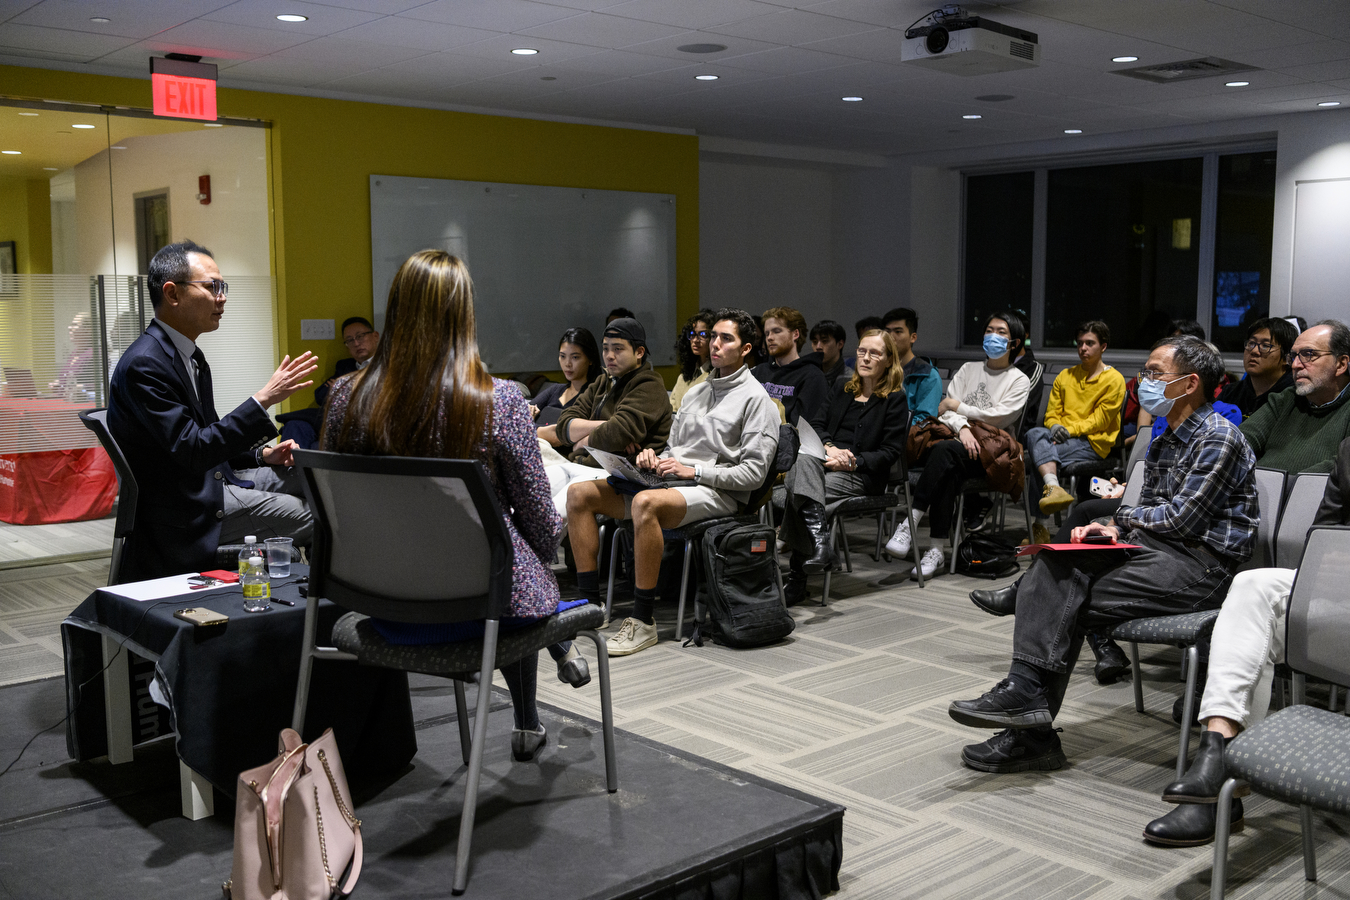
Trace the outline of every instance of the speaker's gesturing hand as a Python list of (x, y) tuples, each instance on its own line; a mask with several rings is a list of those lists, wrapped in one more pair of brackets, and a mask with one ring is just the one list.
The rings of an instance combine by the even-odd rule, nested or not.
[(292, 360), (289, 356), (284, 357), (281, 363), (263, 388), (256, 392), (253, 396), (265, 409), (286, 399), (299, 390), (314, 384), (312, 379), (304, 380), (318, 369), (317, 358), (311, 352), (308, 351)]

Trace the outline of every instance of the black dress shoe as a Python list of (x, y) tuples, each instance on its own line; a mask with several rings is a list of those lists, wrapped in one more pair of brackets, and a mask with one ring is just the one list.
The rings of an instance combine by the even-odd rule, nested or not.
[[(1199, 846), (1210, 843), (1214, 840), (1216, 830), (1217, 804), (1188, 804), (1180, 805), (1164, 816), (1149, 823), (1144, 830), (1143, 837), (1148, 842), (1165, 846), (1188, 847)], [(1230, 834), (1239, 833), (1245, 828), (1242, 800), (1234, 799), (1231, 804), (1230, 825)]]
[[(1181, 778), (1166, 786), (1161, 797), (1166, 802), (1184, 804), (1216, 804), (1221, 789), (1227, 777), (1223, 756), (1227, 741), (1218, 732), (1204, 731), (1201, 735), (1196, 756)], [(1250, 792), (1250, 787), (1247, 783), (1239, 781), (1234, 792), (1235, 797), (1247, 796)]]
[(963, 764), (978, 771), (1003, 774), (1031, 771), (1046, 771), (1059, 769), (1067, 763), (1056, 729), (1046, 728), (1017, 730), (1009, 729), (1000, 732), (985, 742), (964, 747), (961, 756)]
[(970, 599), (977, 607), (994, 616), (1005, 616), (1014, 614), (1018, 588), (1021, 578), (1002, 588), (987, 590), (978, 589), (970, 592)]
[(808, 574), (820, 574), (833, 565), (833, 555), (827, 528), (828, 521), (823, 504), (812, 501), (805, 501), (800, 503), (799, 516), (811, 536), (812, 552), (802, 563), (802, 570)]
[(806, 575), (800, 572), (792, 571), (784, 584), (784, 591), (785, 605), (789, 607), (802, 603), (808, 598), (809, 594), (807, 588)]
[(1107, 685), (1116, 683), (1125, 673), (1131, 670), (1131, 663), (1121, 647), (1108, 637), (1100, 633), (1088, 632), (1087, 639), (1096, 659), (1094, 674), (1099, 684)]
[(1053, 722), (1044, 693), (1038, 690), (1033, 693), (1026, 692), (1021, 685), (1005, 678), (978, 699), (952, 702), (949, 707), (949, 715), (956, 721), (967, 726), (981, 728), (1004, 728), (1021, 729), (1048, 726)]

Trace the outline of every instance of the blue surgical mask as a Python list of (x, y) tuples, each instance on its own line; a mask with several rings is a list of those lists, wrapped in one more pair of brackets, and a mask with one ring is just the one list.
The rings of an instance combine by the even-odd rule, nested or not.
[(1007, 353), (1009, 344), (1008, 339), (1001, 335), (993, 333), (986, 333), (983, 339), (983, 348), (988, 358), (995, 359), (1000, 357)]
[(1157, 419), (1167, 416), (1178, 398), (1166, 398), (1165, 393), (1166, 387), (1183, 379), (1179, 378), (1168, 382), (1163, 382), (1151, 379), (1138, 382), (1137, 389), (1138, 397), (1141, 407)]

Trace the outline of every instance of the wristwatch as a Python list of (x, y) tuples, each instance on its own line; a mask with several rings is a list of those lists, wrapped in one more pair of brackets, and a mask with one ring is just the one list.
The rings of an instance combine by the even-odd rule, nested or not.
[(702, 476), (702, 467), (699, 463), (694, 466), (694, 480), (696, 484), (700, 484)]

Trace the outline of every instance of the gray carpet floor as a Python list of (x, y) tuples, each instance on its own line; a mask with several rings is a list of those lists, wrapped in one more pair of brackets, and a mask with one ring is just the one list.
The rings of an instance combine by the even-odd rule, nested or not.
[[(991, 735), (955, 724), (946, 713), (949, 701), (979, 695), (1007, 672), (1013, 620), (991, 618), (969, 603), (967, 592), (990, 582), (944, 574), (926, 584), (878, 585), (910, 564), (872, 561), (867, 554), (874, 532), (861, 521), (852, 526), (854, 573), (835, 576), (829, 608), (809, 604), (793, 609), (798, 629), (779, 646), (740, 651), (714, 645), (684, 648), (674, 641), (674, 609), (658, 607), (661, 644), (631, 657), (613, 660), (617, 726), (847, 806), (840, 898), (867, 898), (1196, 898), (1208, 895), (1211, 849), (1158, 849), (1141, 841), (1143, 825), (1169, 808), (1159, 801), (1160, 790), (1172, 777), (1177, 732), (1169, 711), (1180, 690), (1177, 650), (1143, 647), (1146, 715), (1135, 712), (1130, 682), (1098, 686), (1087, 668), (1076, 674), (1059, 721), (1069, 766), (1057, 772), (1002, 776), (977, 773), (960, 765), (960, 747)], [(1258, 797), (1247, 803), (1247, 830), (1232, 841), (1229, 898), (1334, 898), (1350, 896), (1350, 844), (1345, 817), (1317, 816), (1319, 883), (1304, 882), (1295, 809)], [(60, 618), (103, 580), (104, 561), (0, 572), (0, 684), (39, 678), (38, 647), (60, 671), (59, 643), (52, 644)], [(593, 688), (575, 690), (553, 679), (547, 656), (541, 656), (540, 700), (598, 719), (598, 696)], [(619, 604), (612, 633), (627, 607)]]

